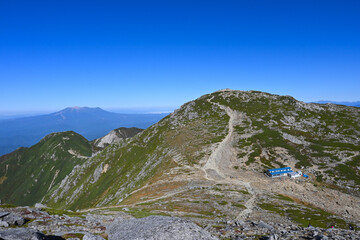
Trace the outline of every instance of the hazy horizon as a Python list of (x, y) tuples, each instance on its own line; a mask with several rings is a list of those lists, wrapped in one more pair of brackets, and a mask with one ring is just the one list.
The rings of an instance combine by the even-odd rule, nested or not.
[[(181, 106), (165, 106), (161, 107), (150, 107), (116, 108), (108, 108), (98, 107), (106, 111), (117, 113), (130, 114), (163, 114), (170, 113), (179, 108)], [(34, 116), (54, 113), (70, 107), (78, 107), (83, 108), (81, 107), (97, 108), (97, 106), (67, 106), (69, 107), (64, 107), (60, 109), (37, 110), (11, 111), (8, 112), (0, 111), (0, 119), (12, 118), (23, 117)], [(358, 103), (359, 105), (360, 101), (343, 101), (323, 100), (317, 100), (311, 102), (321, 103), (325, 103), (329, 102), (337, 104), (342, 104), (349, 105), (353, 103)]]
[[(99, 107), (104, 110), (115, 113), (126, 114), (164, 114), (173, 112), (174, 110), (178, 108), (179, 107), (169, 107), (139, 108), (103, 108)], [(21, 117), (28, 117), (42, 115), (54, 113), (66, 109), (64, 108), (60, 109), (38, 110), (17, 111), (13, 111), (5, 112), (0, 111), (0, 119), (16, 118)], [(80, 108), (84, 107), (88, 107), (88, 106), (81, 106)], [(96, 107), (89, 107), (90, 108), (98, 108)]]

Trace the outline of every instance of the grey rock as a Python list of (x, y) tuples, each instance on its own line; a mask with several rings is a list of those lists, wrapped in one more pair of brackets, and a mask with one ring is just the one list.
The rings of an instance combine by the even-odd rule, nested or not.
[(96, 235), (89, 234), (85, 234), (83, 238), (83, 240), (105, 240), (103, 237)]
[(173, 217), (157, 216), (150, 216), (145, 218), (139, 219), (134, 219), (126, 220), (120, 223), (111, 224), (107, 229), (107, 232), (109, 236), (109, 239), (136, 239), (140, 240), (144, 239), (151, 240), (165, 240), (169, 239), (176, 240), (214, 240), (219, 238), (213, 236), (208, 232), (198, 226), (192, 222), (184, 220), (180, 218)]
[(10, 214), (9, 212), (0, 212), (0, 218), (2, 218)]
[(318, 235), (314, 238), (317, 240), (328, 240), (328, 237), (323, 235)]
[(39, 232), (36, 230), (28, 228), (10, 228), (8, 229), (0, 229), (0, 239), (9, 240), (36, 240), (38, 239), (45, 240), (50, 238), (46, 238), (46, 236), (40, 232)]
[(21, 226), (25, 224), (26, 221), (27, 220), (22, 217), (18, 215), (11, 213), (9, 214), (4, 217), (3, 216), (3, 221), (7, 222), (10, 225), (14, 225)]
[(36, 203), (35, 206), (35, 208), (42, 209), (43, 208), (47, 208), (47, 206), (43, 204), (39, 203)]
[(262, 221), (260, 221), (258, 225), (259, 227), (268, 229), (272, 231), (273, 229), (274, 231), (274, 228), (268, 224), (267, 224)]
[(3, 221), (0, 220), (0, 227), (9, 227), (9, 224), (7, 222)]
[(278, 240), (279, 238), (276, 234), (272, 234), (269, 238), (269, 240)]

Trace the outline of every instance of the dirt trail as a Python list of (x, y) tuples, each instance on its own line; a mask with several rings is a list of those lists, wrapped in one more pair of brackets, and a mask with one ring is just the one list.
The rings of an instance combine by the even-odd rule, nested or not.
[(227, 177), (226, 172), (221, 165), (229, 165), (223, 162), (225, 161), (228, 162), (237, 158), (232, 147), (232, 143), (234, 131), (234, 124), (235, 118), (232, 110), (229, 108), (219, 104), (211, 102), (212, 98), (207, 100), (209, 103), (213, 104), (226, 111), (230, 118), (229, 120), (228, 127), (229, 131), (227, 135), (219, 145), (214, 149), (207, 162), (204, 166), (203, 169), (205, 172), (207, 180), (212, 180), (216, 181), (221, 180)]
[(214, 98), (210, 98), (208, 102), (217, 106), (226, 112), (229, 117), (228, 130), (229, 131), (227, 135), (223, 140), (213, 151), (203, 169), (205, 171), (205, 175), (207, 179), (220, 183), (240, 185), (245, 186), (251, 197), (244, 205), (246, 208), (238, 215), (237, 219), (243, 219), (249, 217), (253, 210), (256, 198), (256, 194), (255, 190), (251, 187), (251, 182), (243, 181), (234, 177), (234, 170), (229, 168), (232, 166), (232, 162), (236, 162), (236, 153), (233, 147), (235, 136), (234, 126), (241, 123), (241, 114), (238, 112), (231, 109), (230, 108), (211, 101)]
[(247, 219), (245, 218), (249, 217), (253, 210), (255, 201), (256, 199), (256, 194), (251, 186), (249, 182), (244, 182), (244, 184), (248, 191), (252, 196), (251, 197), (244, 205), (246, 207), (237, 217), (237, 219)]

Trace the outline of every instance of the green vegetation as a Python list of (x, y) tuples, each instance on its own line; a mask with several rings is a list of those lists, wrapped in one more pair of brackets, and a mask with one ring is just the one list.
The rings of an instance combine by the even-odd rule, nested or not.
[(233, 204), (231, 205), (236, 207), (245, 209), (246, 208), (243, 204), (237, 203), (231, 203)]
[(45, 208), (40, 210), (45, 211), (49, 214), (52, 215), (60, 215), (58, 216), (66, 215), (72, 217), (80, 217), (84, 218), (83, 214), (78, 212), (76, 212), (60, 209)]
[(217, 203), (220, 205), (227, 205), (229, 203), (226, 201), (221, 201)]
[(282, 216), (286, 216), (301, 226), (306, 227), (310, 224), (315, 227), (327, 228), (331, 226), (336, 226), (337, 228), (341, 228), (348, 229), (348, 223), (342, 219), (330, 213), (320, 209), (312, 207), (298, 207), (291, 205), (290, 207), (289, 205), (283, 206), (277, 205), (270, 203), (261, 203), (259, 206), (263, 209), (272, 212), (276, 213)]
[(18, 205), (32, 205), (40, 201), (50, 188), (55, 186), (70, 173), (75, 165), (81, 164), (86, 161), (86, 156), (91, 156), (91, 145), (85, 138), (75, 132), (69, 131), (70, 132), (54, 133), (45, 137), (37, 144), (29, 148), (21, 148), (8, 155), (0, 157), (1, 166), (0, 169), (0, 176), (6, 176), (0, 186), (0, 198), (4, 201)]
[[(110, 145), (89, 160), (85, 157), (92, 155), (90, 143), (78, 134), (71, 132), (51, 134), (32, 147), (20, 149), (11, 154), (1, 158), (0, 177), (0, 199), (10, 203), (25, 205), (32, 205), (44, 198), (44, 203), (55, 208), (80, 209), (88, 207), (137, 203), (169, 189), (178, 187), (173, 185), (151, 190), (145, 188), (132, 194), (136, 190), (146, 185), (150, 186), (160, 180), (165, 182), (172, 177), (169, 170), (175, 167), (189, 165), (189, 169), (179, 170), (188, 176), (192, 175), (191, 166), (195, 165), (199, 166), (209, 153), (210, 145), (222, 141), (228, 132), (229, 115), (217, 103), (242, 113), (241, 121), (234, 127), (235, 133), (243, 135), (237, 139), (238, 158), (246, 162), (242, 165), (235, 163), (234, 169), (248, 170), (248, 166), (261, 172), (269, 168), (284, 167), (295, 161), (295, 168), (310, 168), (317, 164), (324, 174), (316, 173), (317, 185), (324, 185), (332, 179), (351, 186), (359, 184), (359, 144), (354, 137), (360, 130), (359, 122), (360, 110), (340, 106), (338, 111), (329, 110), (327, 106), (323, 106), (320, 110), (296, 101), (293, 97), (273, 95), (259, 92), (237, 92), (227, 91), (206, 95), (183, 105), (180, 109), (144, 131), (122, 145)], [(221, 205), (226, 205), (223, 193), (212, 198)], [(217, 186), (213, 189), (221, 192), (233, 191), (222, 186)], [(71, 174), (60, 189), (60, 183), (71, 171)], [(286, 196), (277, 196), (280, 200), (291, 202)], [(153, 203), (143, 203), (138, 206), (148, 206)], [(147, 214), (145, 209), (138, 214)], [(237, 190), (244, 195), (247, 191)], [(329, 162), (333, 168), (329, 170)]]
[(150, 212), (152, 211), (146, 208), (131, 208), (126, 212), (137, 218), (143, 218), (148, 216), (155, 215), (169, 216), (169, 214), (167, 214), (160, 212)]
[(335, 167), (335, 169), (343, 179), (350, 180), (354, 181), (355, 185), (360, 185), (360, 171), (359, 169), (354, 167), (355, 164), (353, 162), (349, 162), (351, 163), (347, 165), (343, 164), (340, 164)]
[(292, 202), (294, 202), (294, 200), (287, 196), (279, 194), (277, 194), (276, 197), (277, 198), (281, 200)]
[(72, 239), (77, 238), (82, 239), (84, 236), (84, 234), (80, 233), (68, 233), (63, 235), (62, 234), (62, 238), (68, 239), (70, 238)]
[(200, 214), (208, 216), (214, 216), (214, 213), (210, 211), (199, 211), (199, 215)]
[(2, 204), (1, 203), (0, 208), (15, 208), (16, 206), (17, 205), (9, 204)]

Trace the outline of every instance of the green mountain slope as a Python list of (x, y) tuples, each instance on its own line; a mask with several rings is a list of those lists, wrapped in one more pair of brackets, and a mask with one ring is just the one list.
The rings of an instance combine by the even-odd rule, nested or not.
[(257, 92), (219, 92), (214, 94), (213, 102), (226, 106), (243, 114), (242, 123), (235, 127), (237, 133), (240, 137), (237, 143), (239, 161), (248, 166), (255, 164), (262, 166), (262, 169), (277, 167), (288, 165), (300, 168), (309, 168), (321, 182), (326, 180), (330, 183), (352, 189), (356, 192), (360, 189), (360, 155), (360, 110), (356, 108), (330, 104), (326, 105), (310, 104), (300, 102), (289, 96), (280, 96)]
[[(77, 167), (59, 186), (55, 191), (45, 197), (45, 203), (55, 207), (75, 209), (101, 205), (114, 205), (119, 203), (136, 189), (142, 186), (157, 176), (161, 176), (166, 171), (179, 165), (192, 165), (196, 163), (204, 156), (204, 152), (199, 149), (208, 147), (221, 140), (226, 135), (228, 116), (217, 107), (208, 102), (206, 98), (201, 98), (185, 105), (177, 111), (134, 137), (125, 145), (111, 145), (106, 148), (81, 166)], [(182, 159), (175, 160), (177, 155)]]
[(74, 132), (70, 131), (68, 132), (54, 133), (46, 136), (37, 144), (29, 148), (21, 148), (9, 154), (0, 157), (0, 199), (4, 202), (20, 205), (31, 205), (42, 200), (43, 196), (53, 187), (60, 182), (73, 170), (74, 166), (82, 164), (92, 155), (91, 146), (85, 138)]
[[(226, 218), (246, 220), (253, 219), (295, 223), (306, 227), (310, 220), (312, 225), (324, 227), (331, 223), (346, 228), (348, 223), (360, 220), (360, 186), (360, 108), (328, 104), (303, 103), (289, 96), (282, 96), (254, 91), (221, 90), (201, 97), (186, 104), (159, 122), (129, 139), (118, 141), (116, 131), (92, 143), (97, 148), (102, 149), (91, 157), (78, 159), (68, 172), (60, 177), (55, 177), (55, 169), (63, 171), (61, 166), (51, 169), (49, 163), (46, 172), (51, 172), (50, 176), (42, 181), (47, 184), (33, 202), (41, 201), (54, 208), (73, 209), (101, 208), (120, 209), (126, 206), (133, 215), (140, 216), (158, 213), (202, 219), (221, 219)], [(34, 156), (47, 156), (50, 162), (53, 146), (46, 146), (39, 155), (40, 148), (28, 155), (26, 160), (23, 156), (30, 149), (20, 149), (1, 161), (1, 197), (6, 195), (8, 200), (14, 200), (9, 197), (24, 194), (31, 195), (28, 189), (32, 189), (40, 170), (44, 168), (36, 161)], [(9, 176), (7, 165), (23, 159), (21, 166), (29, 166), (35, 174), (29, 177), (29, 183), (18, 183), (24, 190), (18, 191), (2, 188), (12, 175), (18, 174), (13, 170)], [(264, 174), (265, 169), (288, 166), (308, 174), (311, 178), (285, 179), (271, 179)], [(67, 146), (79, 152), (82, 150), (72, 148), (72, 144), (79, 144), (82, 140), (76, 140)], [(64, 161), (72, 161), (68, 155), (64, 156)], [(55, 153), (67, 154), (69, 150)], [(89, 154), (81, 153), (88, 157), (91, 153), (89, 146)], [(19, 165), (13, 164), (12, 169)], [(27, 172), (23, 176), (30, 176)]]
[(81, 166), (74, 169), (71, 173), (59, 186), (46, 196), (44, 202), (55, 207), (74, 209), (146, 202), (152, 199), (162, 198), (175, 193), (193, 189), (188, 185), (198, 181), (232, 184), (243, 176), (238, 174), (260, 174), (255, 177), (268, 181), (263, 175), (265, 169), (286, 166), (301, 168), (312, 177), (313, 186), (320, 184), (337, 189), (351, 191), (355, 194), (359, 190), (360, 112), (358, 108), (334, 105), (306, 104), (288, 96), (282, 96), (253, 91), (248, 92), (227, 90), (222, 90), (199, 98), (185, 104), (178, 110), (124, 144), (109, 146)]

